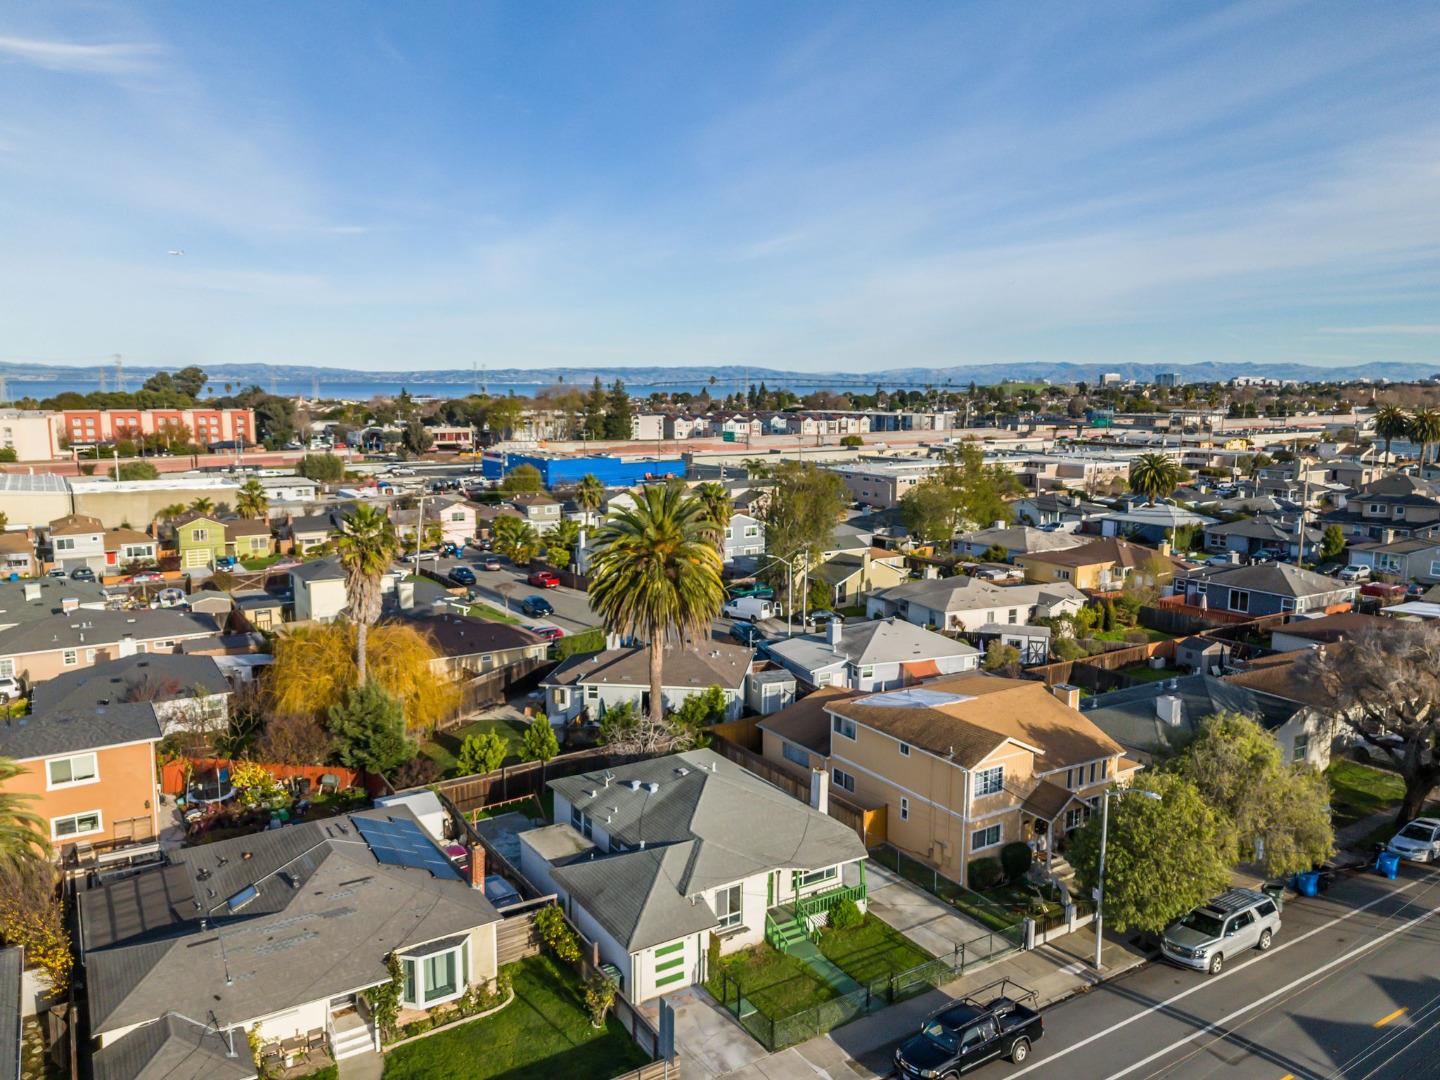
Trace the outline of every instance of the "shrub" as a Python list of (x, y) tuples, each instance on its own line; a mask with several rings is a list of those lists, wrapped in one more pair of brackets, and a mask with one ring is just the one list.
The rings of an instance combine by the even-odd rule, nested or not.
[(1033, 859), (1031, 850), (1027, 844), (1019, 841), (1015, 841), (1004, 846), (1000, 853), (1000, 860), (1006, 879), (1012, 881), (1022, 878), (1031, 866)]
[(500, 767), (508, 752), (508, 743), (496, 732), (490, 730), (466, 736), (462, 743), (457, 759), (457, 767), (461, 775), (486, 774), (494, 771)]
[(522, 739), (522, 756), (525, 761), (537, 760), (543, 763), (555, 757), (559, 752), (559, 745), (553, 730), (544, 713), (537, 715), (526, 729)]
[(549, 947), (562, 962), (573, 964), (579, 961), (581, 953), (578, 939), (567, 923), (563, 914), (559, 908), (552, 905), (544, 908), (536, 915), (535, 924), (543, 942)]
[(441, 770), (437, 763), (428, 757), (418, 755), (405, 761), (392, 772), (389, 778), (396, 789), (427, 786), (441, 780)]
[(1000, 884), (1004, 877), (1004, 872), (1001, 862), (993, 857), (981, 857), (970, 862), (968, 869), (968, 883), (970, 888), (983, 891)]
[(328, 710), (329, 730), (336, 742), (341, 763), (354, 768), (383, 773), (395, 768), (413, 756), (413, 747), (406, 738), (401, 704), (372, 680), (359, 687), (352, 687), (342, 700)]
[(1137, 627), (1131, 629), (1126, 632), (1125, 637), (1125, 641), (1135, 644), (1146, 644), (1149, 640), (1149, 636), (1144, 629)]
[(604, 1025), (606, 1015), (613, 1004), (616, 992), (615, 984), (599, 970), (595, 970), (587, 977), (583, 990), (583, 994), (586, 1007), (589, 1012), (592, 1026), (598, 1029)]
[(829, 913), (828, 924), (830, 929), (840, 931), (854, 929), (862, 923), (864, 917), (854, 900), (847, 898), (836, 904)]

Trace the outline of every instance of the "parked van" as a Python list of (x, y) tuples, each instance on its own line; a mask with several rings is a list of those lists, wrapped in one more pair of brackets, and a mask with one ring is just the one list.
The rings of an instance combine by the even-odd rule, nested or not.
[(772, 600), (759, 597), (737, 597), (728, 601), (722, 609), (722, 614), (728, 617), (748, 620), (754, 622), (780, 617), (782, 613), (781, 606)]

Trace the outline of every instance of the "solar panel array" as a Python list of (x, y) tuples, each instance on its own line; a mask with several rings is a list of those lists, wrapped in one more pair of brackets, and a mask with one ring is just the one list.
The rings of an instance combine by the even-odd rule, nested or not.
[(420, 828), (416, 823), (402, 819), (358, 817), (351, 819), (380, 863), (428, 870), (436, 878), (462, 880), (459, 871)]

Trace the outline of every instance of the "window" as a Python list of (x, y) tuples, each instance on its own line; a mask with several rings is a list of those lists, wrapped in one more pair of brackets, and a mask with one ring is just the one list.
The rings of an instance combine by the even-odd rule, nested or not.
[(1308, 758), (1308, 742), (1309, 738), (1308, 733), (1302, 732), (1294, 737), (1292, 748), (1292, 761), (1297, 762), (1305, 762)]
[(837, 715), (832, 715), (832, 730), (833, 732), (851, 740), (856, 740), (856, 726), (854, 721)]
[(587, 685), (585, 688), (585, 697), (587, 701), (594, 701), (598, 699), (598, 685)]
[(911, 753), (911, 746), (907, 743), (901, 742), (899, 745), (899, 754), (903, 757), (909, 757)]
[(67, 757), (51, 759), (46, 763), (48, 788), (64, 787), (96, 782), (99, 778), (97, 758), (94, 752)]
[(96, 649), (90, 648), (85, 651), (86, 664), (93, 664), (96, 658)]
[(160, 639), (155, 642), (156, 649), (166, 649), (173, 648), (175, 643), (173, 639)]
[(900, 817), (902, 821), (908, 821), (909, 817), (909, 803), (908, 798), (902, 796), (900, 800)]
[(202, 527), (198, 527), (192, 530), (192, 539), (196, 542), (204, 542), (208, 540), (208, 530)]
[(1002, 790), (1004, 773), (1003, 765), (977, 772), (975, 793), (976, 797), (997, 794)]
[(54, 549), (56, 552), (67, 551), (71, 551), (75, 549), (76, 543), (73, 538), (58, 537), (54, 539)]
[(1000, 824), (996, 824), (972, 832), (971, 847), (972, 852), (998, 845), (1001, 841), (1002, 830)]
[(760, 536), (760, 530), (758, 526), (750, 525), (745, 527), (745, 532), (744, 534), (746, 538), (754, 538)]
[(741, 885), (737, 884), (718, 890), (715, 895), (714, 908), (720, 928), (727, 928), (739, 925), (742, 917), (742, 908)]
[(1240, 612), (1248, 612), (1250, 595), (1248, 591), (1237, 589), (1230, 589), (1229, 610)]
[(1089, 783), (1094, 784), (1097, 779), (1099, 767), (1099, 762), (1092, 762), (1089, 767)]
[(859, 669), (859, 677), (863, 680), (874, 679), (874, 668), (866, 666)]
[(7, 678), (13, 678), (15, 674), (13, 657), (12, 658), (0, 659), (0, 677)]
[(1008, 611), (1008, 622), (1011, 624), (1017, 624), (1019, 620), (1019, 609), (1013, 608)]
[(97, 833), (102, 831), (101, 811), (97, 810), (51, 819), (52, 839), (58, 840), (74, 838)]
[(838, 867), (831, 866), (806, 873), (801, 876), (799, 884), (801, 888), (824, 882), (835, 880), (838, 875)]
[(593, 837), (593, 822), (590, 816), (584, 813), (577, 808), (572, 807), (571, 816), (571, 826), (588, 839)]
[(402, 1003), (418, 1008), (425, 1008), (459, 997), (468, 983), (468, 942), (463, 941), (449, 948), (429, 947), (436, 950), (425, 955), (401, 958), (403, 978)]
[(1069, 832), (1082, 826), (1088, 818), (1090, 812), (1088, 807), (1076, 807), (1067, 811), (1065, 817), (1065, 831)]
[(785, 760), (804, 768), (809, 768), (810, 762), (808, 753), (805, 749), (787, 741), (782, 743), (782, 753)]
[(72, 649), (65, 649), (62, 654), (62, 662), (64, 666), (73, 666), (77, 664), (78, 660), (77, 650)]
[(143, 559), (151, 556), (152, 552), (150, 545), (136, 544), (128, 544), (123, 546), (122, 553), (123, 557), (127, 560)]
[(851, 793), (855, 792), (855, 778), (851, 775), (838, 768), (832, 768), (832, 782), (839, 788)]

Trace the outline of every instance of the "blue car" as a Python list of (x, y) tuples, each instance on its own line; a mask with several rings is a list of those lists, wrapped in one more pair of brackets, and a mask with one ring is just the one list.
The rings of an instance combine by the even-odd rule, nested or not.
[(473, 586), (476, 582), (476, 577), (474, 573), (470, 568), (463, 566), (458, 566), (451, 569), (447, 575), (450, 581), (463, 586)]
[(730, 629), (731, 636), (739, 643), (753, 648), (763, 643), (765, 639), (762, 633), (750, 622), (735, 622)]
[(523, 613), (531, 617), (552, 615), (554, 611), (553, 606), (541, 596), (533, 595), (524, 598), (520, 603), (520, 607)]

